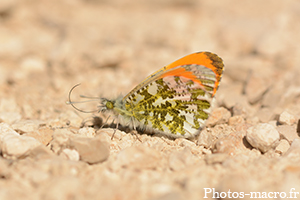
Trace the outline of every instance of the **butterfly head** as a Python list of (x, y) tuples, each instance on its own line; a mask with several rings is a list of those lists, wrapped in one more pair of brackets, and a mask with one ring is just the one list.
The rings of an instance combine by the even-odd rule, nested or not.
[(97, 107), (99, 108), (98, 111), (101, 112), (111, 111), (118, 115), (119, 114), (123, 114), (124, 110), (123, 102), (121, 97), (112, 100), (105, 98), (100, 98), (100, 105)]
[(99, 112), (104, 112), (108, 110), (113, 110), (115, 107), (115, 101), (104, 98), (102, 98), (100, 99)]
[[(81, 84), (77, 84), (70, 90), (69, 95), (69, 101), (65, 102), (70, 105), (77, 110), (81, 112), (88, 113), (98, 112), (113, 111), (115, 108), (117, 104), (115, 103), (119, 102), (117, 98), (117, 100), (111, 100), (104, 98), (94, 97), (90, 97), (82, 95), (80, 95), (81, 98), (85, 98), (89, 100), (83, 101), (72, 101), (71, 98), (71, 94), (74, 89), (80, 85)], [(100, 99), (100, 104), (96, 110), (92, 110), (88, 111), (78, 108), (73, 104), (82, 103), (86, 103), (90, 102), (99, 101)]]

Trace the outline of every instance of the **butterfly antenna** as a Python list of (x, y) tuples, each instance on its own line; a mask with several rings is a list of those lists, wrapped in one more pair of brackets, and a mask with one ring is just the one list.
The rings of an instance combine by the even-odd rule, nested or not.
[[(79, 96), (85, 98), (89, 98), (92, 100), (83, 101), (79, 102), (75, 102), (71, 100), (71, 94), (75, 88), (79, 86), (80, 84), (81, 83), (77, 84), (74, 86), (73, 86), (69, 92), (68, 99), (70, 100), (65, 103), (70, 105), (75, 109), (81, 112), (85, 113), (89, 113), (98, 112), (99, 110), (100, 109), (89, 111), (85, 111), (76, 107), (74, 104), (77, 103), (83, 103), (95, 101), (96, 99), (96, 97), (89, 97), (81, 95)], [(98, 98), (97, 98), (98, 101), (100, 99)]]
[[(99, 97), (91, 97), (83, 95), (80, 95), (81, 98), (85, 98), (92, 99), (99, 100)], [(78, 85), (79, 85), (79, 84), (78, 83)], [(75, 87), (75, 86), (74, 85), (74, 87)]]

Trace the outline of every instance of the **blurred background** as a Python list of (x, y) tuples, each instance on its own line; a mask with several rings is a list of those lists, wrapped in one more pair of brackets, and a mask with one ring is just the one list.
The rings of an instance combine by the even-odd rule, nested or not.
[[(277, 98), (288, 91), (292, 97), (299, 95), (299, 91), (291, 91), (287, 88), (299, 84), (299, 68), (300, 58), (299, 54), (300, 30), (299, 22), (300, 18), (300, 2), (296, 0), (276, 1), (269, 0), (263, 1), (243, 0), (245, 1), (227, 0), (216, 2), (205, 0), (167, 0), (163, 1), (151, 0), (130, 1), (125, 0), (1, 0), (0, 5), (0, 92), (1, 96), (0, 111), (20, 112), (22, 118), (35, 118), (48, 119), (54, 115), (68, 109), (64, 103), (67, 99), (67, 94), (71, 87), (78, 83), (83, 83), (74, 95), (79, 95), (115, 97), (121, 94), (124, 95), (151, 73), (181, 57), (196, 51), (211, 51), (223, 58), (226, 68), (223, 83), (223, 87), (237, 95), (246, 95), (246, 103), (254, 104), (263, 99), (262, 95), (269, 91), (270, 87), (281, 81), (277, 89)], [(230, 107), (235, 102), (224, 102), (224, 97), (220, 97), (222, 102)], [(247, 83), (253, 77), (253, 84), (247, 88)], [(274, 102), (266, 107), (273, 107), (278, 103)], [(287, 104), (286, 100), (282, 100), (281, 104)], [(273, 112), (268, 119), (274, 117)]]
[[(297, 122), (300, 117), (300, 0), (242, 0), (224, 0), (220, 1), (202, 0), (141, 0), (137, 1), (123, 0), (0, 0), (0, 122), (6, 122), (0, 126), (0, 199), (87, 199), (102, 199), (135, 199), (202, 199), (205, 187), (215, 188), (219, 191), (229, 191), (289, 191), (299, 184), (299, 140), (300, 124), (296, 133)], [(200, 51), (212, 51), (224, 60), (225, 70), (216, 101), (221, 108), (217, 116), (221, 123), (212, 128), (204, 130), (202, 140), (207, 141), (206, 146), (198, 142), (181, 139), (175, 140), (139, 135), (143, 143), (137, 140), (136, 136), (118, 131), (113, 141), (110, 136), (115, 129), (98, 130), (87, 127), (80, 129), (81, 123), (93, 114), (79, 113), (66, 103), (70, 89), (76, 84), (81, 83), (72, 93), (72, 101), (82, 101), (79, 95), (113, 98), (126, 94), (150, 74), (168, 64), (188, 54)], [(285, 129), (285, 136), (281, 132), (279, 148), (263, 153), (247, 144), (243, 139), (249, 127), (260, 122), (267, 122), (278, 128)], [(98, 145), (93, 152), (80, 152), (66, 146), (67, 141), (79, 138), (79, 142), (86, 141), (82, 149), (89, 151), (89, 139), (105, 138), (110, 145), (106, 151), (111, 154), (106, 162), (92, 165), (82, 160), (82, 155), (98, 155)], [(92, 104), (75, 104), (85, 111), (97, 109), (99, 102)], [(288, 125), (278, 126), (278, 118), (285, 111), (286, 121), (292, 121)], [(4, 142), (2, 135), (7, 130), (16, 137)], [(27, 152), (33, 140), (41, 148)], [(22, 146), (26, 148), (21, 153), (17, 152)], [(283, 156), (289, 150), (290, 155)]]

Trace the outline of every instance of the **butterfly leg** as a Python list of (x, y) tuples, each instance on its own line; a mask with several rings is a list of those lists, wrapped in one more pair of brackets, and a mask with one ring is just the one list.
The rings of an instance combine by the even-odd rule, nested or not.
[(109, 117), (110, 119), (110, 114), (106, 119), (104, 123), (101, 125), (100, 129), (102, 129), (105, 125), (106, 124), (107, 124)]
[(133, 116), (132, 118), (131, 116), (131, 120), (133, 128), (135, 131), (134, 133), (139, 141), (142, 142), (138, 136), (136, 126), (134, 122)]
[[(115, 128), (113, 133), (111, 139), (112, 141), (115, 134), (117, 129), (118, 129), (119, 123), (119, 116), (117, 117), (116, 128)], [(114, 121), (113, 119), (113, 121), (112, 124)]]

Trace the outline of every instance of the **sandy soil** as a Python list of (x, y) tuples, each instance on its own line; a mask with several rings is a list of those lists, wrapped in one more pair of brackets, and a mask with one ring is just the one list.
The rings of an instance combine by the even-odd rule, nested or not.
[[(300, 126), (298, 121), (300, 117), (300, 25), (300, 4), (298, 0), (275, 1), (246, 0), (242, 1), (227, 0), (221, 1), (197, 0), (144, 0), (140, 1), (118, 0), (111, 1), (101, 0), (0, 0), (0, 7), (0, 160), (0, 199), (47, 199), (137, 199), (166, 200), (197, 199), (232, 198), (250, 199), (253, 191), (265, 199), (273, 197), (300, 197)], [(148, 75), (182, 56), (199, 51), (210, 51), (218, 54), (224, 61), (226, 69), (217, 96), (217, 105), (207, 126), (195, 140), (173, 139), (142, 134), (126, 129), (117, 130), (113, 126), (99, 129), (100, 122), (106, 118), (96, 113), (80, 113), (67, 104), (69, 90), (75, 85), (81, 83), (72, 94), (73, 101), (82, 101), (79, 95), (112, 98), (125, 95)], [(75, 105), (86, 111), (97, 109), (98, 101)], [(116, 135), (110, 139), (115, 129)]]

